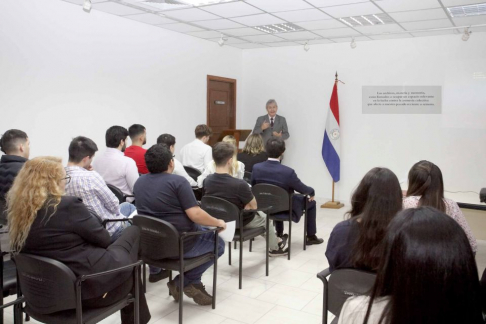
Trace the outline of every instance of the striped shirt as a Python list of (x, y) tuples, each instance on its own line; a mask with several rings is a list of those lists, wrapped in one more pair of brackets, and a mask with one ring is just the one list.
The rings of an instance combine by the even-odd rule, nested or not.
[[(107, 219), (126, 218), (120, 212), (119, 201), (107, 186), (102, 177), (95, 171), (89, 171), (81, 167), (75, 166), (69, 166), (65, 168), (66, 172), (71, 178), (70, 183), (66, 185), (66, 195), (75, 196), (81, 198), (88, 209), (100, 217), (101, 220)], [(106, 227), (111, 236), (116, 231), (123, 226), (123, 222), (109, 222)]]

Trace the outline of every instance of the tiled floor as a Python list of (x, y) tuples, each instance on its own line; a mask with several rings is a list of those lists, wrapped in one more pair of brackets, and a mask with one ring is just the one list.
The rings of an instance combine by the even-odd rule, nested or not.
[[(232, 266), (228, 265), (227, 251), (219, 260), (217, 286), (217, 307), (213, 311), (210, 306), (199, 306), (186, 297), (184, 301), (184, 324), (206, 324), (242, 324), (303, 323), (308, 324), (321, 322), (322, 302), (322, 283), (316, 277), (317, 273), (328, 266), (324, 253), (326, 248), (327, 240), (334, 225), (343, 219), (347, 206), (345, 208), (338, 210), (318, 209), (317, 219), (318, 235), (326, 240), (322, 245), (308, 247), (307, 251), (303, 251), (303, 227), (302, 222), (293, 226), (292, 258), (289, 262), (286, 257), (270, 258), (270, 275), (265, 277), (265, 257), (264, 252), (265, 242), (263, 238), (258, 238), (253, 245), (253, 252), (248, 252), (248, 243), (244, 244), (243, 281), (243, 289), (238, 290), (238, 263), (239, 253), (232, 253)], [(151, 324), (178, 323), (178, 306), (168, 294), (166, 280), (153, 284), (148, 284), (146, 296), (152, 316)], [(477, 256), (478, 268), (481, 274), (486, 265), (486, 241), (478, 241), (479, 248)], [(202, 278), (209, 293), (212, 288), (212, 267)], [(120, 324), (119, 314), (116, 314), (101, 322), (105, 324)], [(6, 310), (5, 323), (12, 323), (11, 308)], [(32, 319), (30, 323), (38, 323)]]

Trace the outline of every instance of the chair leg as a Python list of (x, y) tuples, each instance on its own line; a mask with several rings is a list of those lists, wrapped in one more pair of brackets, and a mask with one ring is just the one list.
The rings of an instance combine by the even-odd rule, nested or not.
[(146, 292), (146, 279), (147, 281), (146, 276), (146, 264), (147, 263), (143, 262), (143, 290), (145, 294)]
[(306, 207), (304, 215), (304, 230), (303, 249), (305, 252), (306, 248), (307, 231), (307, 204), (306, 202)]
[[(172, 270), (169, 270), (169, 282), (173, 281), (172, 280)], [(169, 296), (171, 296), (171, 293), (169, 289)]]
[(232, 258), (231, 257), (231, 242), (228, 242), (228, 248), (229, 246), (228, 250), (229, 254), (228, 252), (229, 261), (229, 265), (231, 265)]
[[(0, 311), (1, 311), (0, 316), (0, 324), (3, 324), (4, 322), (4, 311), (3, 307)], [(3, 291), (1, 295), (1, 299), (0, 301), (1, 305), (4, 305)]]
[(288, 260), (292, 259), (291, 258), (291, 244), (292, 228), (292, 220), (290, 220), (289, 223), (289, 229), (288, 246)]
[(266, 243), (266, 247), (265, 251), (266, 259), (266, 276), (269, 276), (269, 229), (270, 231), (268, 222), (267, 221), (266, 228), (266, 237), (265, 235)]
[(182, 264), (180, 268), (179, 279), (180, 280), (179, 285), (179, 324), (182, 324), (183, 322), (183, 299), (184, 291), (183, 293), (184, 283), (184, 277), (183, 266)]
[(242, 269), (243, 251), (243, 242), (244, 241), (240, 240), (240, 250), (239, 267), (239, 289), (242, 289)]
[(249, 248), (249, 252), (252, 252), (252, 243), (254, 239), (250, 239)]
[(234, 241), (234, 249), (237, 249), (237, 241)]
[(214, 256), (215, 260), (214, 259), (213, 272), (213, 294), (212, 309), (215, 309), (216, 301), (216, 295), (217, 277), (217, 265), (218, 261), (217, 246), (216, 248), (216, 252)]

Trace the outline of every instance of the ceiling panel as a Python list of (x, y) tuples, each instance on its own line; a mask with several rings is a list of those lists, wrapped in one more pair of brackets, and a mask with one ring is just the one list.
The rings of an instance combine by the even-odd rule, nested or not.
[(201, 38), (209, 39), (212, 38), (220, 37), (221, 35), (221, 33), (216, 31), (200, 31), (198, 32), (192, 32), (186, 33), (189, 35)]
[(92, 9), (101, 11), (121, 16), (146, 13), (144, 11), (136, 9), (123, 5), (117, 3), (109, 2), (104, 2), (100, 3), (94, 3), (93, 2)]
[(358, 27), (354, 27), (356, 30), (364, 34), (377, 34), (395, 32), (400, 32), (405, 30), (398, 25), (396, 24), (386, 24), (384, 25), (363, 26)]
[(378, 40), (393, 39), (406, 38), (410, 38), (414, 37), (410, 34), (408, 33), (405, 33), (401, 34), (395, 34), (377, 35), (373, 35), (368, 37), (374, 40)]
[(194, 22), (194, 24), (210, 29), (218, 29), (216, 30), (223, 29), (239, 28), (246, 27), (242, 25), (227, 19), (218, 19), (216, 20), (211, 20)]
[(232, 20), (247, 26), (258, 26), (262, 25), (277, 24), (284, 23), (286, 22), (269, 14), (261, 14), (259, 15), (248, 16), (244, 17), (232, 18)]
[(384, 10), (388, 12), (406, 11), (417, 10), (435, 8), (440, 8), (441, 6), (438, 0), (400, 0), (402, 1), (394, 0), (383, 0), (379, 1), (376, 1), (376, 4)]
[(468, 5), (482, 3), (486, 2), (485, 0), (442, 0), (443, 5), (446, 7), (450, 7)]
[(366, 2), (371, 2), (368, 0), (307, 0), (307, 2), (317, 7), (325, 7), (342, 5), (355, 3)]
[(301, 0), (247, 0), (246, 2), (250, 4), (267, 12), (276, 12), (296, 10), (305, 9), (310, 9), (313, 7), (305, 2)]
[[(227, 39), (224, 44), (227, 45), (235, 44), (248, 43), (247, 41), (236, 38), (231, 37), (227, 37)], [(218, 38), (207, 39), (210, 41), (218, 42), (220, 40), (219, 36)]]
[(223, 33), (238, 37), (241, 36), (246, 36), (259, 35), (266, 34), (265, 32), (257, 30), (253, 28), (240, 28), (236, 29), (229, 29), (221, 30)]
[(177, 23), (177, 21), (164, 17), (154, 14), (146, 13), (144, 14), (140, 14), (127, 16), (126, 18), (149, 24), (156, 25), (171, 23)]
[(317, 9), (307, 9), (305, 10), (301, 10), (285, 12), (275, 13), (274, 15), (286, 20), (290, 22), (299, 22), (319, 20), (328, 19), (332, 19), (332, 18), (328, 16), (328, 15)]
[(278, 34), (278, 36), (288, 40), (301, 40), (317, 38), (320, 37), (315, 34), (311, 32), (307, 31), (302, 31), (300, 32), (294, 32)]
[(482, 15), (478, 16), (464, 17), (453, 18), (453, 20), (457, 27), (458, 26), (466, 26), (473, 25), (486, 24), (486, 15)]
[(342, 17), (346, 17), (360, 15), (364, 15), (382, 13), (380, 9), (371, 2), (362, 3), (343, 5), (339, 6), (320, 8), (325, 12), (332, 16), (337, 18)]
[(277, 47), (294, 46), (300, 46), (302, 45), (294, 42), (278, 42), (276, 43), (267, 43), (266, 45), (270, 46), (271, 47)]
[(330, 37), (328, 38), (336, 37), (353, 36), (357, 35), (361, 35), (360, 33), (350, 28), (338, 28), (338, 29), (318, 30), (312, 31), (315, 33), (324, 37)]
[[(452, 30), (443, 30), (441, 31), (435, 31), (421, 32), (417, 32), (411, 33), (412, 35), (416, 37), (429, 36), (435, 36), (448, 35), (452, 35), (454, 34)], [(461, 41), (461, 39), (459, 35), (458, 37), (458, 41)]]
[(228, 18), (242, 16), (258, 14), (264, 13), (262, 11), (254, 7), (243, 2), (233, 2), (231, 3), (225, 3), (216, 5), (201, 7), (201, 9), (220, 16), (223, 17)]
[(230, 45), (230, 46), (239, 48), (244, 49), (263, 48), (268, 48), (268, 46), (262, 44), (248, 43), (244, 43), (242, 44), (235, 44)]
[(404, 22), (409, 22), (426, 20), (443, 19), (447, 19), (448, 17), (443, 8), (437, 8), (435, 9), (429, 9), (413, 11), (408, 11), (392, 13), (388, 14), (399, 23)]
[(437, 20), (423, 21), (417, 22), (413, 22), (401, 23), (401, 26), (408, 30), (432, 29), (435, 28), (451, 27), (453, 26), (449, 19), (441, 19)]
[[(84, 0), (63, 0), (63, 1), (75, 4), (82, 5), (84, 4)], [(106, 2), (108, 0), (91, 0), (92, 3)]]
[(190, 9), (186, 9), (169, 11), (163, 12), (166, 16), (189, 22), (196, 21), (216, 19), (219, 19), (220, 17), (196, 8), (192, 8)]
[(172, 30), (178, 32), (186, 33), (188, 32), (203, 31), (203, 29), (198, 27), (192, 26), (188, 24), (180, 23), (175, 23), (177, 24), (173, 24), (157, 25), (157, 26), (162, 28)]
[(325, 44), (334, 43), (333, 41), (326, 39), (316, 39), (318, 40), (301, 41), (297, 41), (297, 43), (301, 43), (299, 44), (303, 45), (307, 42), (309, 45), (318, 44)]
[(346, 25), (338, 20), (333, 19), (331, 20), (325, 20), (306, 22), (301, 22), (296, 25), (300, 26), (305, 29), (310, 30), (327, 29), (338, 28), (342, 28), (346, 27)]
[[(335, 42), (341, 43), (343, 42), (347, 42), (351, 43), (351, 42), (353, 38), (351, 37), (344, 37), (342, 38), (333, 38), (332, 40)], [(361, 36), (356, 36), (358, 37), (354, 37), (355, 42), (367, 41), (371, 40), (367, 37)]]
[(283, 39), (272, 35), (267, 35), (246, 36), (242, 37), (244, 39), (253, 42), (279, 42), (283, 41)]

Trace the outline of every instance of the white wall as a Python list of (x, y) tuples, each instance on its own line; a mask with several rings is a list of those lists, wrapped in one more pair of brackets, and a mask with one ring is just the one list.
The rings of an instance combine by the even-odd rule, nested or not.
[[(89, 14), (84, 13), (81, 7), (58, 0), (31, 1), (27, 0), (1, 0), (0, 5), (0, 135), (7, 129), (16, 128), (26, 131), (31, 139), (31, 156), (52, 155), (61, 156), (67, 162), (67, 150), (70, 140), (79, 134), (94, 139), (101, 151), (105, 148), (104, 134), (107, 128), (113, 125), (128, 127), (134, 123), (144, 124), (148, 132), (148, 144), (154, 144), (158, 135), (167, 132), (177, 137), (178, 149), (194, 138), (194, 129), (197, 124), (206, 123), (206, 78), (208, 74), (232, 78), (241, 81), (242, 50), (229, 47), (220, 47), (215, 43), (188, 36), (94, 10)], [(242, 98), (239, 88), (237, 98)]]
[[(379, 41), (359, 42), (356, 49), (351, 49), (349, 43), (318, 45), (313, 45), (308, 53), (301, 47), (292, 47), (245, 50), (243, 56), (243, 106), (238, 108), (246, 111), (241, 124), (248, 128), (253, 127), (257, 116), (265, 114), (265, 101), (270, 98), (276, 99), (279, 105), (279, 113), (287, 118), (291, 136), (288, 142), (284, 163), (296, 169), (297, 173), (302, 180), (315, 188), (317, 197), (331, 197), (331, 179), (321, 156), (321, 148), (329, 102), (336, 70), (345, 84), (339, 84), (339, 93), (341, 132), (341, 180), (336, 186), (337, 198), (348, 201), (352, 191), (367, 171), (376, 166), (388, 167), (397, 174), (400, 180), (404, 180), (412, 164), (422, 159), (433, 161), (442, 169), (447, 191), (479, 191), (486, 183), (486, 79), (473, 79), (473, 72), (486, 72), (486, 33), (476, 33), (465, 43), (458, 35)], [(439, 85), (443, 87), (442, 115), (362, 115), (361, 90), (362, 85)], [(458, 201), (478, 202), (477, 194), (465, 194)]]

